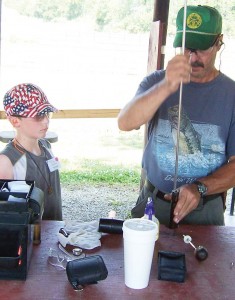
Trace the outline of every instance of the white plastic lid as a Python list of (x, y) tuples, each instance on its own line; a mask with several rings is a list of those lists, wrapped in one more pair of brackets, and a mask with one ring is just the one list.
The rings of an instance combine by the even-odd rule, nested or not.
[(124, 238), (127, 237), (133, 237), (137, 235), (147, 237), (147, 236), (151, 237), (155, 237), (158, 230), (158, 225), (154, 222), (147, 219), (135, 218), (133, 219), (129, 219), (124, 221), (123, 226), (123, 234)]

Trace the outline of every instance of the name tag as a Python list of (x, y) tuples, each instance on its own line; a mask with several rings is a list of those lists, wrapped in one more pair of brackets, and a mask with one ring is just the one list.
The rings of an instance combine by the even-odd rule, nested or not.
[(51, 172), (52, 172), (59, 169), (60, 168), (60, 164), (57, 157), (54, 157), (46, 161), (48, 165), (48, 167), (50, 171)]

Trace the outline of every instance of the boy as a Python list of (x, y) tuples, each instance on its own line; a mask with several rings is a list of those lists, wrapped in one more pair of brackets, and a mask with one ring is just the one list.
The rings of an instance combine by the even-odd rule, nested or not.
[(5, 94), (3, 102), (5, 112), (8, 119), (16, 131), (15, 137), (0, 153), (0, 179), (31, 180), (35, 181), (35, 185), (44, 192), (44, 210), (43, 219), (50, 220), (62, 220), (62, 210), (61, 191), (58, 167), (59, 167), (57, 159), (53, 156), (49, 142), (44, 139), (49, 126), (49, 118), (51, 114), (58, 110), (50, 104), (45, 94), (40, 88), (33, 84), (26, 83), (15, 86)]

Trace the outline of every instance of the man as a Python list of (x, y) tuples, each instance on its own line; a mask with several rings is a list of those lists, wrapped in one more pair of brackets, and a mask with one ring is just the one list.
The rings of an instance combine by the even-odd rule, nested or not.
[(37, 86), (33, 84), (25, 83), (14, 86), (5, 94), (3, 102), (5, 112), (8, 119), (16, 131), (15, 137), (0, 153), (0, 179), (31, 180), (35, 181), (35, 185), (44, 192), (44, 208), (43, 219), (50, 220), (62, 220), (62, 206), (60, 180), (58, 168), (59, 168), (58, 160), (54, 156), (51, 150), (50, 143), (44, 139), (49, 126), (49, 115), (58, 110), (50, 104), (44, 92)]
[[(121, 111), (118, 117), (119, 129), (127, 131), (139, 128), (143, 124), (148, 123), (148, 141), (143, 156), (142, 164), (146, 174), (146, 181), (135, 206), (132, 211), (132, 217), (141, 217), (144, 213), (144, 208), (148, 197), (153, 196), (156, 216), (162, 224), (169, 224), (171, 193), (174, 187), (176, 158), (175, 151), (179, 136), (177, 187), (179, 191), (179, 199), (174, 210), (174, 222), (180, 223), (224, 225), (224, 207), (222, 193), (235, 185), (235, 82), (216, 69), (215, 64), (216, 56), (223, 43), (222, 26), (222, 17), (216, 9), (206, 6), (187, 6), (185, 53), (174, 57), (168, 64), (165, 71), (155, 71), (144, 79), (139, 86), (135, 96)], [(174, 48), (182, 46), (183, 24), (184, 9), (182, 7), (177, 16), (177, 31), (174, 42)], [(182, 92), (182, 100), (181, 121), (178, 136), (179, 100), (180, 87), (181, 81), (183, 85)]]

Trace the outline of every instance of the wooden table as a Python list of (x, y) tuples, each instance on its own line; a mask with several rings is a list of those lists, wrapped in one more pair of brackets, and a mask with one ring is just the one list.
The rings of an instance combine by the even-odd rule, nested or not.
[[(152, 299), (174, 299), (191, 299), (195, 300), (200, 299), (235, 299), (235, 227), (201, 226), (189, 226), (183, 225), (174, 230), (161, 226), (160, 231), (160, 237), (156, 244), (151, 273), (149, 285), (147, 288), (140, 290), (131, 289), (125, 286), (124, 281), (123, 246), (123, 242), (122, 235), (116, 235), (106, 234), (101, 237), (102, 246), (92, 251), (88, 255), (98, 254), (103, 257), (109, 273), (107, 278), (97, 284), (86, 286), (83, 291), (74, 291), (67, 278), (65, 270), (61, 270), (49, 265), (47, 261), (49, 247), (57, 248), (57, 239), (56, 234), (61, 226), (63, 226), (63, 222), (47, 221), (43, 221), (42, 228), (42, 241), (40, 245), (34, 247), (30, 267), (26, 281), (0, 280), (0, 299), (19, 300), (39, 300), (54, 299), (58, 300), (83, 299), (119, 300), (128, 299)], [(184, 252), (186, 256), (187, 274), (185, 283), (180, 283), (161, 281), (157, 279), (157, 256), (158, 250), (175, 251)], [(207, 248), (209, 253), (207, 260), (201, 262), (197, 261), (194, 255), (193, 248), (189, 245), (183, 242), (183, 234), (191, 236), (196, 247), (201, 244)]]

